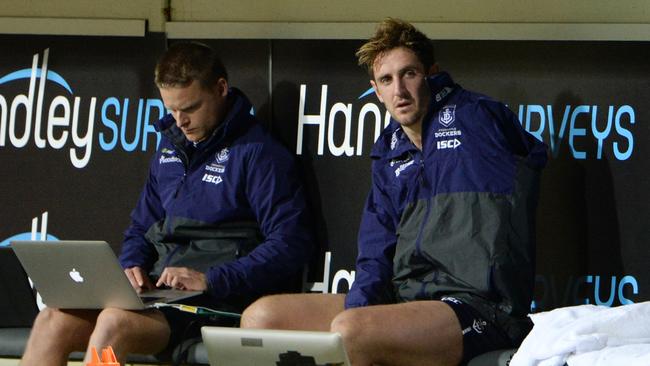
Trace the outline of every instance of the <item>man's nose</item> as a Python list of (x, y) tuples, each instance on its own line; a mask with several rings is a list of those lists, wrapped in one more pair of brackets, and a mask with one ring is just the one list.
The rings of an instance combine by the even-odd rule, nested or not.
[(173, 111), (173, 116), (176, 122), (176, 124), (179, 128), (180, 127), (184, 125), (187, 124), (188, 120), (187, 115), (184, 113), (180, 111), (175, 111), (174, 113)]
[(408, 95), (408, 91), (404, 82), (401, 78), (397, 78), (394, 83), (394, 91), (395, 95), (402, 97)]

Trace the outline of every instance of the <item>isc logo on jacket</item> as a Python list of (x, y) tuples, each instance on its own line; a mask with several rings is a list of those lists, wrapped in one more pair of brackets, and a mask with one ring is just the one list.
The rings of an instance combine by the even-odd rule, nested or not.
[(436, 145), (438, 150), (445, 149), (456, 149), (459, 145), (460, 147), (461, 143), (460, 140), (456, 139), (450, 139), (452, 140), (447, 140), (437, 141)]
[(202, 179), (203, 182), (211, 183), (216, 185), (222, 182), (224, 180), (219, 176), (206, 173), (205, 173)]

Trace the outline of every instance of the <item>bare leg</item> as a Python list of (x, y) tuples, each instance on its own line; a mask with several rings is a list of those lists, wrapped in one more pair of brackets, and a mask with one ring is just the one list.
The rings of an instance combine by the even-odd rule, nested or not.
[(341, 333), (352, 364), (356, 366), (379, 365), (389, 365), (393, 366), (406, 365), (412, 366), (421, 365), (458, 365), (462, 358), (462, 337), (460, 324), (454, 312), (447, 304), (437, 301), (417, 301), (399, 304), (371, 306), (347, 310), (336, 317), (332, 323), (332, 331)]
[(338, 314), (344, 310), (344, 294), (315, 294), (291, 294), (267, 296), (260, 299), (247, 308), (243, 313), (241, 323), (241, 328), (260, 328), (302, 330), (314, 330), (329, 331), (332, 319)]
[(38, 315), (35, 321), (20, 364), (25, 366), (38, 365), (67, 365), (69, 354), (74, 351), (83, 351), (86, 347), (95, 324), (96, 319), (99, 312), (95, 310), (64, 310), (45, 308)]
[(170, 335), (170, 328), (163, 314), (158, 310), (130, 311), (113, 308), (103, 309), (97, 318), (97, 323), (89, 341), (84, 364), (90, 361), (90, 347), (95, 347), (98, 351), (111, 345), (120, 364), (124, 364), (126, 356), (131, 353), (150, 354), (162, 351), (168, 343)]

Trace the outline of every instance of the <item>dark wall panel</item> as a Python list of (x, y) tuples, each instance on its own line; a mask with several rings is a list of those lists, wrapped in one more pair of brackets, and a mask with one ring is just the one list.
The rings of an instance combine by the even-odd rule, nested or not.
[[(551, 158), (543, 176), (538, 220), (537, 283), (534, 307), (539, 310), (588, 302), (611, 305), (650, 300), (650, 278), (646, 269), (650, 256), (645, 241), (649, 234), (648, 183), (649, 108), (645, 102), (650, 96), (650, 78), (646, 70), (650, 44), (638, 42), (435, 41), (437, 59), (442, 69), (449, 71), (459, 84), (507, 103), (527, 129), (551, 146)], [(5, 173), (0, 181), (0, 246), (12, 238), (30, 236), (33, 224), (40, 239), (41, 225), (52, 239), (98, 239), (110, 241), (117, 251), (158, 139), (150, 124), (165, 111), (153, 81), (153, 68), (167, 41), (163, 34), (150, 34), (144, 38), (90, 37), (0, 36), (0, 46), (11, 51), (0, 54), (0, 165)], [(257, 115), (298, 158), (316, 218), (321, 255), (313, 261), (308, 280), (321, 283), (325, 274), (328, 291), (345, 291), (353, 276), (357, 231), (364, 202), (370, 183), (370, 149), (378, 131), (385, 123), (386, 111), (369, 89), (368, 76), (356, 64), (354, 53), (362, 41), (314, 40), (206, 40), (219, 50), (230, 73), (230, 84), (243, 90), (250, 97)], [(329, 250), (332, 263), (324, 267), (322, 255)], [(44, 79), (39, 71), (46, 67), (49, 72)]]

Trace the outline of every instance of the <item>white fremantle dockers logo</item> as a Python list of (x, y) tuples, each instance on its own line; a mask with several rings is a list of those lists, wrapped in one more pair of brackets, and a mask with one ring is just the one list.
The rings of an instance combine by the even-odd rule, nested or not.
[(216, 154), (216, 161), (219, 163), (223, 163), (229, 160), (229, 150), (228, 148), (224, 148)]
[(216, 164), (214, 163), (206, 165), (205, 170), (209, 171), (216, 174), (206, 173), (205, 172), (201, 180), (204, 182), (211, 183), (217, 185), (223, 182), (223, 178), (217, 174), (224, 173), (225, 171), (225, 166), (221, 165), (229, 160), (229, 148), (222, 148), (219, 152), (215, 154)]
[(487, 322), (481, 319), (474, 319), (473, 324), (472, 326), (475, 331), (480, 334), (484, 332), (486, 330)]
[(454, 105), (445, 105), (439, 112), (439, 121), (443, 126), (448, 127), (455, 121), (455, 110), (456, 106)]

